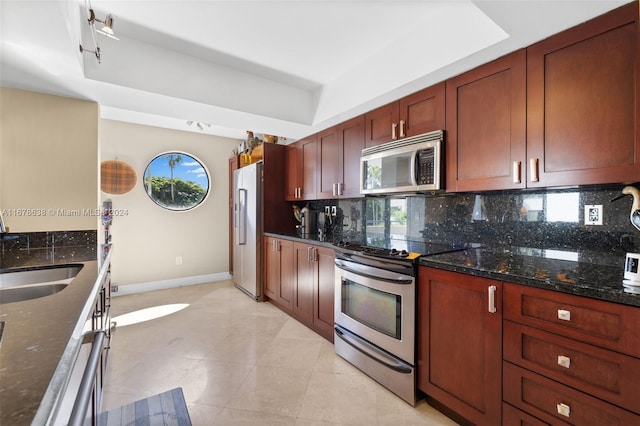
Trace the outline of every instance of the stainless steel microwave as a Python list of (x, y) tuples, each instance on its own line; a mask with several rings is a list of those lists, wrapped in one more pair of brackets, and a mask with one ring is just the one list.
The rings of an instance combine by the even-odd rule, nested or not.
[(362, 150), (360, 166), (360, 193), (366, 195), (379, 195), (410, 192), (431, 191), (443, 189), (443, 154), (444, 131), (439, 130), (408, 138), (379, 145)]

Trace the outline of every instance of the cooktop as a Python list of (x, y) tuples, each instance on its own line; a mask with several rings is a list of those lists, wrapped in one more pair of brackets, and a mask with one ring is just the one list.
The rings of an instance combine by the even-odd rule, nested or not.
[(367, 255), (375, 257), (413, 260), (419, 257), (463, 250), (470, 246), (466, 244), (451, 244), (412, 240), (392, 239), (387, 239), (383, 240), (379, 240), (374, 243), (362, 244), (360, 242), (340, 241), (334, 244), (338, 250)]

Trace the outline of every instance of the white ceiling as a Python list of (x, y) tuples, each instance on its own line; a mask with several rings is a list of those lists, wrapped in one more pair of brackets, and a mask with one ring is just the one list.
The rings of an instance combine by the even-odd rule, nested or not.
[(212, 124), (202, 132), (243, 139), (246, 130), (279, 135), (295, 140), (460, 73), (622, 5), (630, 0), (500, 0), (348, 1), (334, 0), (174, 1), (168, 0), (90, 1), (100, 20), (113, 13), (116, 41), (97, 34), (102, 60), (100, 64), (91, 53), (80, 53), (79, 44), (90, 51), (95, 47), (87, 20), (88, 0), (0, 0), (0, 81), (1, 85), (98, 101), (104, 118), (189, 131), (200, 131), (187, 120)]

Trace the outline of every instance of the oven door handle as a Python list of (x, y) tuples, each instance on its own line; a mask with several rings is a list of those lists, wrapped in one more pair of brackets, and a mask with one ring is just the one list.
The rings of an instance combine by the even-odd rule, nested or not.
[(336, 267), (337, 267), (351, 273), (378, 281), (382, 281), (396, 284), (411, 285), (414, 281), (413, 277), (407, 276), (404, 278), (400, 278), (404, 275), (396, 274), (390, 274), (390, 276), (385, 275), (387, 271), (376, 268), (369, 267), (365, 265), (358, 264), (351, 262), (346, 262), (336, 258), (335, 263)]
[(377, 362), (395, 371), (405, 374), (410, 374), (412, 371), (412, 367), (396, 358), (392, 357), (369, 343), (336, 325), (334, 329), (337, 336), (350, 346)]

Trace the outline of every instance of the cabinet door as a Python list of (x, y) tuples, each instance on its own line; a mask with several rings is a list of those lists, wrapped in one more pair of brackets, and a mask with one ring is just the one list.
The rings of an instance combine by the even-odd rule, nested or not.
[(520, 188), (525, 187), (525, 181), (522, 175), (524, 169), (526, 128), (526, 56), (524, 50), (520, 50), (447, 81), (446, 86), (446, 121), (447, 135), (446, 140), (447, 176), (446, 191), (469, 191)]
[(313, 246), (295, 242), (293, 248), (295, 273), (292, 312), (293, 316), (308, 326), (312, 328), (313, 318), (313, 301), (315, 270), (315, 264), (312, 259), (312, 254)]
[(640, 127), (638, 116), (640, 109), (640, 52), (638, 44), (638, 1), (628, 5), (535, 44), (527, 49), (527, 140), (529, 161), (534, 167), (527, 173), (534, 176), (527, 186), (543, 186), (632, 182), (640, 179)]
[(435, 130), (440, 130), (445, 129), (445, 82), (436, 85), (420, 91), (404, 98), (399, 101), (399, 137), (409, 137)]
[[(463, 274), (428, 268), (419, 267), (418, 308), (418, 388), (474, 424), (501, 425), (502, 384), (501, 379), (502, 349), (501, 283), (495, 281)], [(493, 290), (495, 312), (489, 312), (489, 298)]]
[[(397, 126), (399, 115), (399, 105), (397, 101), (381, 107), (369, 112), (365, 115), (366, 124), (365, 143), (366, 147), (369, 147), (385, 143), (398, 138)], [(396, 126), (395, 131), (393, 126)]]
[(335, 270), (334, 262), (335, 258), (333, 249), (321, 247), (316, 247), (316, 260), (317, 272), (316, 287), (314, 293), (314, 327), (318, 333), (333, 343), (334, 315)]
[(280, 252), (280, 277), (278, 291), (278, 301), (280, 305), (290, 312), (293, 308), (294, 292), (295, 281), (294, 254), (294, 242), (287, 240), (279, 240), (278, 248)]
[(360, 193), (360, 160), (362, 151), (365, 147), (365, 120), (364, 116), (360, 116), (338, 125), (338, 137), (341, 142), (340, 169), (343, 173), (339, 181), (341, 185), (340, 190), (340, 197), (345, 198), (354, 198), (363, 197)]
[(278, 294), (278, 290), (280, 279), (280, 253), (276, 249), (277, 240), (269, 237), (264, 237), (263, 240), (264, 276), (263, 282), (264, 290), (264, 294), (270, 299), (277, 302)]
[(302, 158), (300, 144), (297, 142), (286, 147), (285, 158), (285, 200), (292, 201), (299, 199), (298, 195), (299, 190), (302, 186)]
[(274, 303), (287, 312), (291, 312), (293, 302), (294, 272), (293, 261), (294, 257), (293, 250), (293, 242), (288, 240), (282, 240), (269, 237), (265, 237), (263, 246), (264, 264), (264, 291), (266, 296)]
[(317, 143), (316, 135), (313, 135), (300, 141), (301, 153), (301, 160), (302, 180), (301, 185), (302, 199), (307, 200), (312, 200), (317, 198), (317, 172), (318, 166)]
[(328, 199), (337, 198), (336, 185), (342, 181), (341, 164), (341, 147), (342, 143), (339, 139), (339, 130), (338, 126), (334, 126), (319, 133), (317, 137), (318, 153), (320, 163), (318, 173), (318, 199)]

